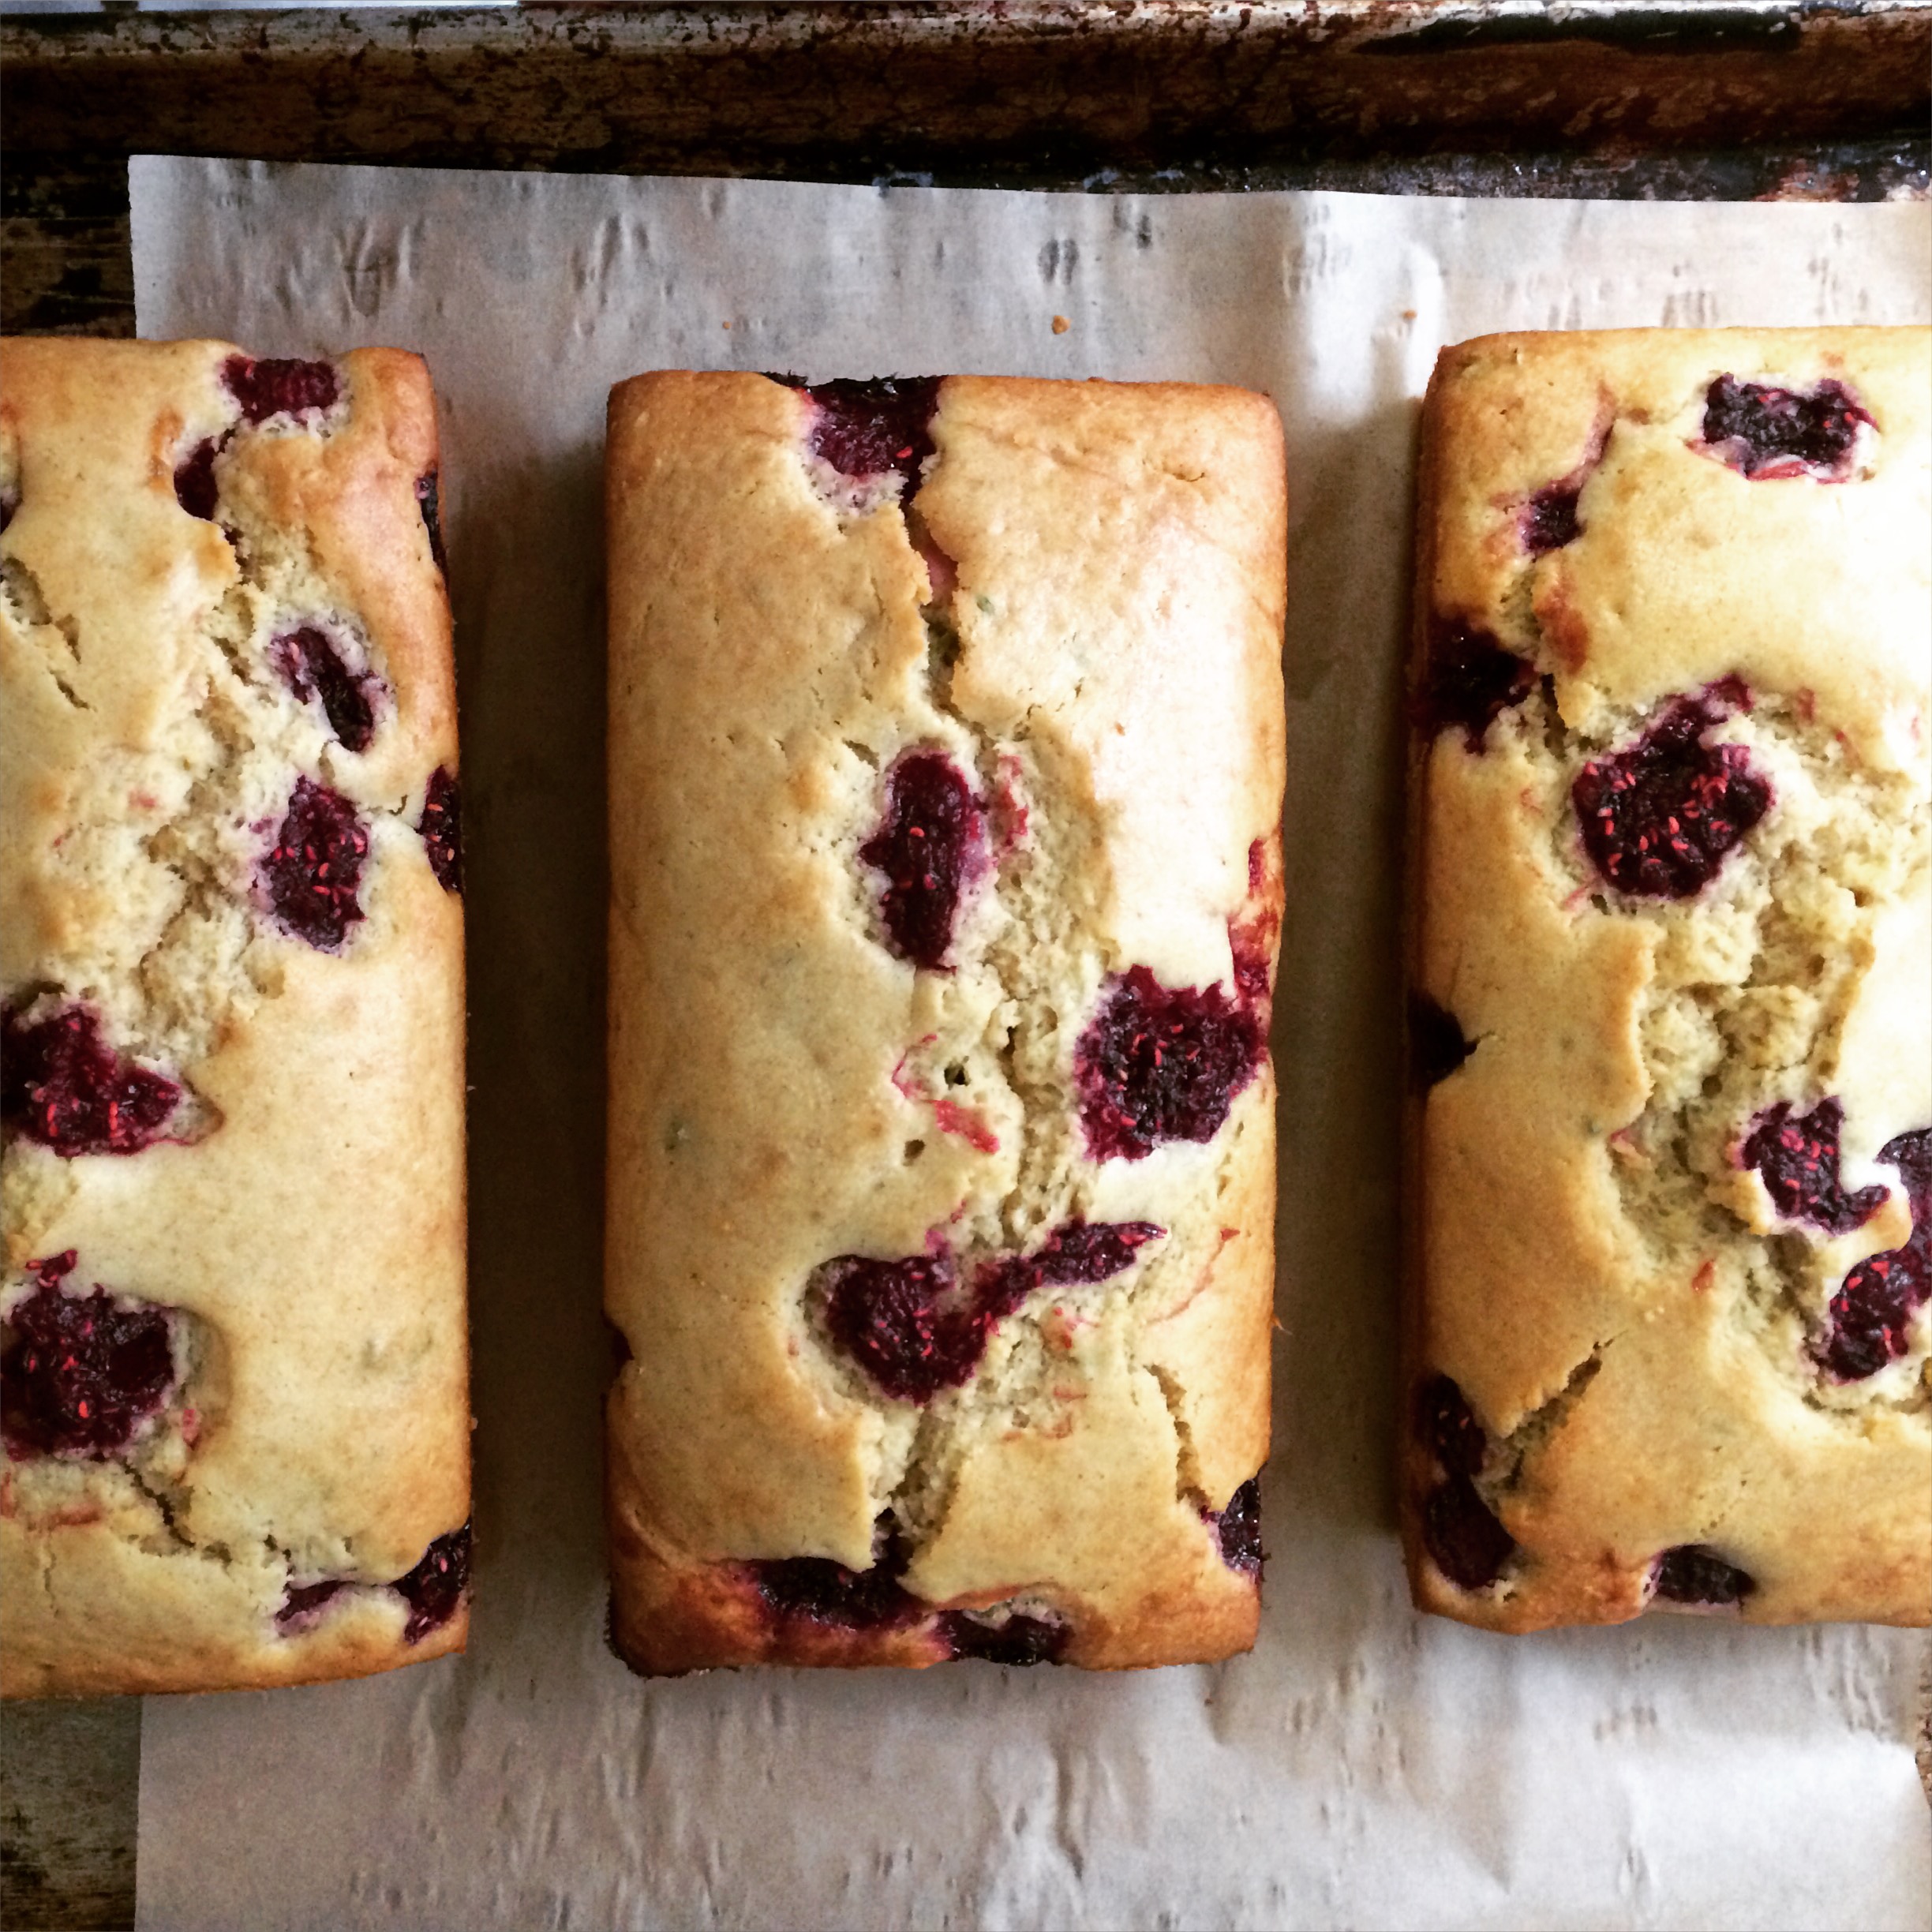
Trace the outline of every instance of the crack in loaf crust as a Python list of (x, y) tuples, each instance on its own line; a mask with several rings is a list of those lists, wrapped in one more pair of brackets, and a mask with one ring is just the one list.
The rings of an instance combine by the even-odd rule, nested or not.
[(1419, 1606), (1507, 1631), (1685, 1607), (1769, 1623), (1847, 1618), (1923, 1625), (1932, 1612), (1932, 1431), (1925, 1302), (1932, 1118), (1932, 832), (1928, 814), (1930, 370), (1923, 331), (1838, 330), (1497, 336), (1446, 351), (1425, 404), (1412, 721), (1409, 1312), (1402, 1492), (1411, 1582)]
[(462, 1108), (462, 914), (419, 830), (433, 791), (447, 803), (457, 755), (449, 608), (418, 488), (436, 474), (436, 421), (427, 373), (414, 356), (363, 350), (325, 363), (260, 362), (217, 342), (147, 344), (16, 340), (0, 349), (1, 995), (6, 1035), (0, 1589), (7, 1694), (85, 1694), (270, 1685), (370, 1672), (462, 1646), (469, 1491)]
[[(611, 991), (607, 1309), (631, 1351), (608, 1400), (613, 1641), (636, 1668), (657, 1672), (758, 1661), (922, 1665), (958, 1654), (1115, 1667), (1216, 1657), (1248, 1646), (1259, 1615), (1252, 1481), (1267, 1453), (1275, 1087), (1264, 1046), (1280, 912), (1283, 494), (1279, 423), (1265, 399), (1234, 391), (982, 380), (811, 391), (750, 375), (642, 376), (612, 391), (607, 476), (611, 567)], [(1091, 1031), (1157, 984), (1160, 1041)], [(1151, 1151), (1099, 1159), (1112, 1108), (1159, 1129)], [(1211, 1028), (1215, 1065), (1240, 1065), (1208, 1106), (1194, 1091)], [(1147, 1100), (1171, 1039), (1193, 1074)], [(956, 861), (919, 873), (915, 841), (944, 833)], [(855, 481), (852, 451), (874, 441), (878, 472)]]

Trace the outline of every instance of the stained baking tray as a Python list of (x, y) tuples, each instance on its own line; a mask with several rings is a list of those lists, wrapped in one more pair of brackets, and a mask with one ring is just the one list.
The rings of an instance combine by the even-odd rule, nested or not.
[(123, 159), (132, 151), (298, 159), (1020, 186), (1160, 189), (1320, 186), (1380, 190), (1709, 199), (1783, 194), (1851, 200), (1926, 192), (1932, 174), (1932, 0), (1087, 0), (955, 4), (547, 6), (454, 9), (20, 16), (0, 20), (0, 123), (7, 240), (3, 320), (9, 328), (132, 329)]

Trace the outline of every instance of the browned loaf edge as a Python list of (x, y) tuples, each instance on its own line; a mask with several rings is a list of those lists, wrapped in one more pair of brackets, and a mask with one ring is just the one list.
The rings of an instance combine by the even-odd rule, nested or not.
[[(606, 1308), (631, 1350), (608, 1399), (608, 1498), (615, 1647), (650, 1673), (755, 1662), (923, 1665), (959, 1653), (1113, 1668), (1217, 1657), (1249, 1646), (1257, 1624), (1259, 1582), (1235, 1532), (1267, 1447), (1274, 1174), (1273, 1077), (1264, 1053), (1209, 1140), (1161, 1145), (1144, 1159), (1091, 1159), (1076, 1114), (1075, 1043), (1117, 975), (1144, 964), (1162, 987), (1234, 997), (1232, 924), (1243, 933), (1264, 1021), (1280, 917), (1284, 500), (1279, 423), (1267, 401), (1237, 391), (950, 378), (938, 387), (930, 461), (908, 506), (896, 480), (856, 485), (814, 453), (821, 404), (764, 377), (671, 373), (637, 377), (612, 391), (607, 464), (611, 597), (609, 1140)], [(833, 1323), (829, 1264), (953, 1259), (961, 1287), (1080, 1222), (1160, 1230), (1103, 1281), (1036, 1290), (991, 1326), (965, 1383), (892, 1393)], [(863, 857), (912, 750), (943, 756), (985, 810), (986, 870), (965, 891), (943, 961), (915, 968), (884, 924), (885, 872)]]
[[(1686, 1609), (1767, 1623), (1849, 1619), (1922, 1626), (1932, 1613), (1932, 1438), (1923, 1305), (1874, 1372), (1858, 1375), (1845, 1316), (1881, 1272), (1923, 1269), (1929, 1203), (1908, 1170), (1932, 1119), (1932, 856), (1927, 781), (1932, 372), (1923, 329), (1498, 335), (1444, 351), (1424, 406), (1410, 717), (1404, 1397), (1399, 1478), (1406, 1558), (1418, 1607), (1503, 1631)], [(1728, 759), (1769, 802), (1685, 898), (1618, 889), (1582, 839), (1572, 789), (1581, 773), (1652, 771), (1638, 748), (1686, 702), (1703, 770)], [(1724, 436), (1719, 378), (1870, 417), (1840, 456), (1805, 466)], [(1493, 646), (1526, 665), (1487, 718), (1452, 666)], [(1807, 1142), (1813, 1194), (1771, 1192), (1766, 1116)], [(1588, 796), (1599, 823), (1626, 822), (1600, 787)]]
[[(13, 1058), (5, 1160), (7, 1458), (0, 1481), (0, 1685), (9, 1696), (265, 1687), (369, 1673), (462, 1647), (470, 1477), (465, 1271), (462, 908), (430, 856), (451, 852), (458, 743), (449, 609), (432, 521), (438, 449), (432, 386), (419, 358), (389, 350), (349, 352), (275, 408), (276, 371), (224, 343), (12, 340), (0, 346), (0, 501), (5, 501), (0, 964), (11, 1055), (43, 1020), (90, 1029), (114, 1076), (176, 1089), (169, 1111), (116, 1145), (86, 1110), (55, 1129), (38, 1046)], [(73, 1321), (76, 1295), (131, 1324), (155, 1346), (113, 1437), (81, 1436), (29, 1346), (42, 1320)], [(330, 799), (331, 833), (295, 815), (302, 785)], [(354, 870), (346, 901), (317, 867)]]

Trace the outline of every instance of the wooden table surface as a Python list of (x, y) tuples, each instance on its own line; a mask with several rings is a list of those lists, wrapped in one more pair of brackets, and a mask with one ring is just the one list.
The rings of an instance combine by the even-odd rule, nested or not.
[[(1231, 12), (1196, 0), (1050, 0), (999, 13), (975, 6), (538, 8), (452, 14), (9, 17), (0, 33), (0, 332), (134, 333), (125, 155), (151, 152), (324, 159), (1153, 192), (1266, 187), (1654, 199), (1884, 199), (1931, 197), (1932, 0), (1847, 0), (1833, 13), (1780, 0), (1709, 7), (1646, 2), (1612, 20), (1528, 22), (1491, 0), (1267, 0)], [(141, 1704), (132, 1699), (0, 1705), (0, 1920), (9, 1932), (133, 1924)], [(1932, 1796), (1932, 1717), (1918, 1760)]]

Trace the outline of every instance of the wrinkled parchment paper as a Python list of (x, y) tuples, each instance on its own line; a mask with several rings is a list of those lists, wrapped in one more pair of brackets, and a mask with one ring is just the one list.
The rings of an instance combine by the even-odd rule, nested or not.
[[(392, 343), (427, 354), (444, 410), (445, 513), (458, 621), (469, 833), (477, 1589), (469, 1656), (361, 1683), (148, 1702), (140, 1818), (144, 1927), (783, 1926), (1923, 1926), (1932, 1923), (1932, 1859), (1912, 1750), (1924, 1639), (1858, 1627), (1766, 1631), (1682, 1617), (1511, 1641), (1410, 1613), (1393, 1534), (1397, 685), (1417, 402), (1439, 345), (1500, 328), (1932, 319), (1932, 215), (1925, 207), (1509, 203), (1322, 195), (1104, 197), (137, 160), (132, 170), (140, 332), (227, 335), (264, 354)], [(790, 369), (809, 377), (949, 370), (1227, 381), (1270, 391), (1286, 420), (1291, 475), (1287, 904), (1275, 1043), (1283, 1095), (1275, 1453), (1264, 1484), (1270, 1563), (1260, 1648), (1230, 1664), (1109, 1679), (966, 1664), (919, 1674), (741, 1674), (644, 1683), (605, 1649), (597, 1399), (611, 1366), (598, 1310), (603, 867), (601, 442), (607, 386), (654, 365)]]

